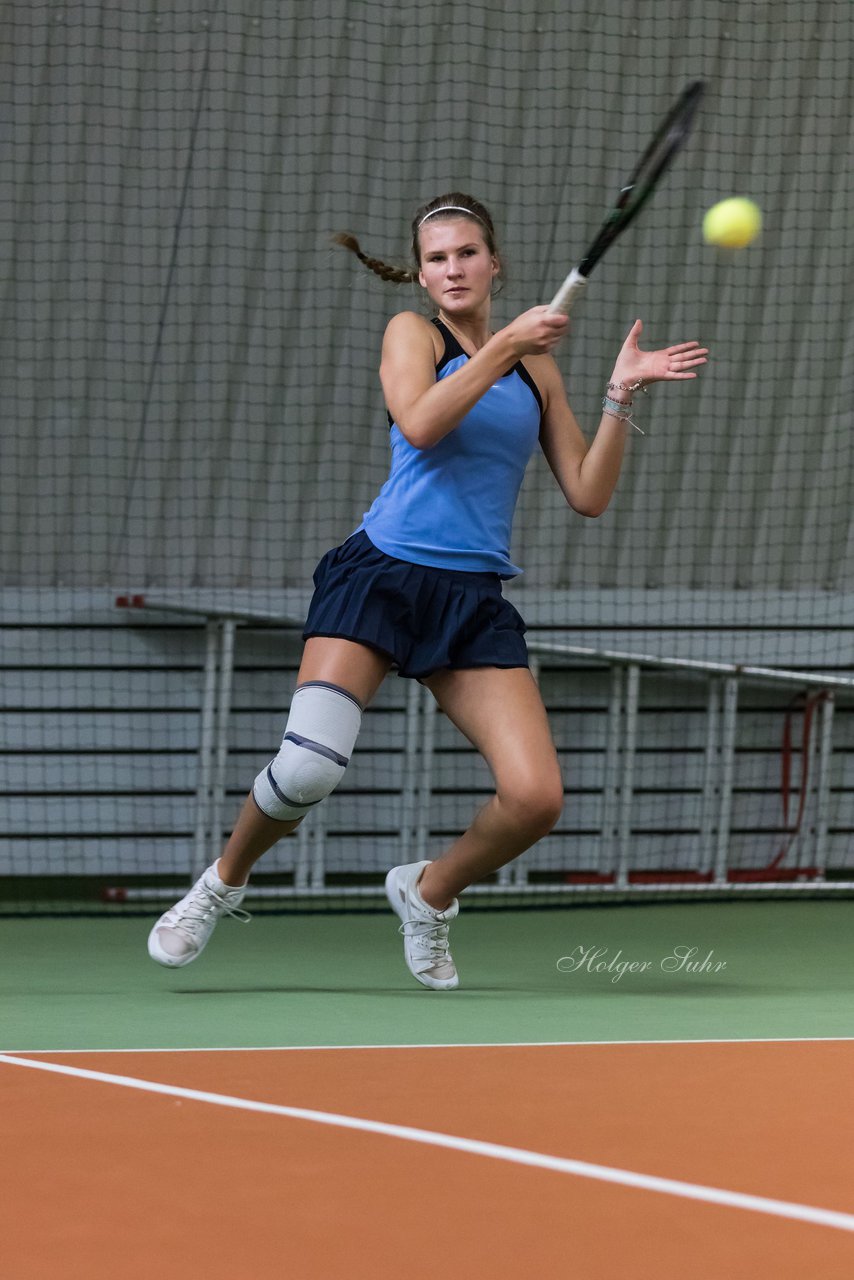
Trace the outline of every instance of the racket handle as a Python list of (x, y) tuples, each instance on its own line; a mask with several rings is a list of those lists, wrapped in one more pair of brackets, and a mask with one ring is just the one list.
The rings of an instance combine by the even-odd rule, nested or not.
[(587, 286), (587, 278), (579, 273), (578, 268), (573, 268), (550, 303), (549, 312), (561, 312), (568, 315), (574, 304), (579, 298)]

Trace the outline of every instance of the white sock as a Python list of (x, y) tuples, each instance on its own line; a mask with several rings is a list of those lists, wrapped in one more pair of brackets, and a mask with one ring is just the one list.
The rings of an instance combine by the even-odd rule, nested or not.
[(216, 886), (220, 892), (234, 891), (245, 887), (246, 883), (237, 886), (228, 884), (222, 880), (218, 870), (220, 860), (218, 858), (210, 869), (211, 875), (216, 882)]

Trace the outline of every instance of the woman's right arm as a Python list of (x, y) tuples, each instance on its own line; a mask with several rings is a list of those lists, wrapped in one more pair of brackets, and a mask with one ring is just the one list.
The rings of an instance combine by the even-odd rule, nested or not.
[(435, 374), (436, 355), (431, 324), (414, 312), (403, 312), (393, 317), (387, 326), (383, 344), (380, 376), (388, 411), (407, 441), (417, 449), (429, 449), (450, 433), (483, 395), (522, 355), (543, 353), (551, 350), (566, 331), (566, 316), (550, 313), (544, 305), (524, 313), (509, 325), (492, 336), (482, 349), (451, 375), (437, 381)]

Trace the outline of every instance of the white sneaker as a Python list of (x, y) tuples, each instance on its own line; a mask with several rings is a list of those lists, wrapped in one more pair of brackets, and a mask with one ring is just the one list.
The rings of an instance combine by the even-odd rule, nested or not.
[(217, 862), (207, 869), (185, 897), (161, 916), (151, 931), (148, 940), (148, 952), (152, 959), (167, 967), (180, 967), (193, 961), (204, 949), (221, 915), (227, 914), (246, 924), (252, 917), (238, 908), (246, 892), (246, 885), (236, 888), (225, 885), (217, 876)]
[(429, 906), (422, 898), (417, 888), (418, 881), (429, 860), (393, 868), (386, 877), (385, 890), (390, 904), (402, 922), (399, 931), (403, 936), (405, 960), (410, 971), (419, 982), (434, 990), (451, 990), (460, 984), (449, 948), (449, 922), (457, 916), (460, 907), (456, 898), (445, 911), (440, 912)]

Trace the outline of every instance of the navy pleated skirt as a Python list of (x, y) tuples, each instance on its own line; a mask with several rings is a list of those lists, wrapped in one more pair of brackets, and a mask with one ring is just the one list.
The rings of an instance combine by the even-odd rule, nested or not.
[(313, 575), (315, 588), (302, 638), (317, 636), (336, 637), (362, 643), (389, 656), (400, 675), (419, 678), (439, 670), (492, 666), (506, 668), (528, 666), (524, 621), (503, 595), (498, 574), (460, 571), (417, 565), (390, 557), (375, 547), (364, 531), (359, 531), (324, 556)]

